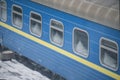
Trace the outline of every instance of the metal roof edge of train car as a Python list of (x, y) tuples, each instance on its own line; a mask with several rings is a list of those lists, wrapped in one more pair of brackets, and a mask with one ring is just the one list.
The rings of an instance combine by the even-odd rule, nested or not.
[(44, 41), (29, 34), (22, 31), (11, 26), (0, 21), (0, 26), (1, 26), (5, 28), (18, 34), (25, 37), (26, 38), (31, 40), (48, 48), (50, 48), (50, 49), (55, 51), (61, 54), (74, 60), (87, 66), (97, 71), (102, 73), (115, 79), (118, 80), (120, 79), (120, 75), (117, 74), (113, 72), (99, 66), (91, 62), (77, 56), (69, 52), (55, 46), (49, 43)]
[(120, 30), (120, 25), (119, 21), (120, 21), (119, 17), (120, 17), (119, 13), (119, 9), (116, 9), (103, 6), (95, 4), (94, 3), (82, 0), (78, 0), (78, 3), (73, 0), (70, 3), (70, 0), (65, 1), (65, 0), (60, 1), (62, 0), (55, 1), (57, 0), (30, 0), (36, 3), (42, 4), (55, 9), (71, 14), (76, 16), (84, 18), (88, 20), (102, 24), (115, 29)]

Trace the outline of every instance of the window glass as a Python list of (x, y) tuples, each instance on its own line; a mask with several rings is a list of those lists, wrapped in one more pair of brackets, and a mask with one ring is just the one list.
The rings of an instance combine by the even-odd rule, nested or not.
[(13, 10), (19, 13), (22, 13), (22, 9), (16, 6), (15, 7), (14, 5)]
[(14, 26), (21, 29), (22, 27), (23, 22), (22, 19), (22, 14), (23, 16), (22, 12), (22, 8), (18, 6), (14, 5), (13, 8), (12, 14), (13, 24)]
[(103, 39), (101, 45), (105, 46), (114, 50), (117, 50), (117, 45), (114, 43)]
[(13, 13), (13, 22), (16, 26), (21, 27), (22, 25), (22, 16), (15, 13)]
[(64, 28), (62, 23), (56, 20), (51, 20), (50, 31), (51, 29), (50, 34), (51, 42), (56, 45), (61, 47), (62, 45), (63, 47), (63, 43), (64, 37), (63, 39), (64, 32)]
[(103, 38), (101, 40), (100, 55), (100, 58), (101, 62), (104, 66), (109, 68), (113, 70), (117, 70), (118, 66), (118, 49), (117, 44), (113, 41)]
[(74, 33), (73, 36), (74, 34), (73, 41), (73, 48), (75, 53), (84, 57), (87, 57), (89, 53), (88, 54), (89, 50), (88, 52), (89, 47), (88, 43), (89, 45), (88, 40), (88, 36), (87, 32), (84, 31), (77, 28), (74, 29)]
[(59, 29), (63, 30), (63, 25), (60, 23), (53, 20), (51, 22), (51, 26), (52, 26)]
[(0, 1), (0, 18), (2, 21), (6, 21), (7, 19), (7, 5), (5, 1)]
[(31, 13), (31, 18), (41, 21), (41, 16), (40, 15), (36, 13), (35, 15), (35, 13)]
[(42, 24), (41, 17), (38, 13), (32, 12), (31, 11), (30, 18), (30, 30), (33, 35), (37, 36), (41, 36), (42, 30)]

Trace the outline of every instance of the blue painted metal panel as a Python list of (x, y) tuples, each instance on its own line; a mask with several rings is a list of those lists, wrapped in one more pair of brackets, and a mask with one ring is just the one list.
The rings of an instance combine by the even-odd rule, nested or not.
[[(6, 31), (5, 35), (4, 36), (4, 45), (8, 47), (12, 50), (14, 50), (14, 51), (19, 53), (25, 56), (42, 65), (46, 67), (55, 72), (56, 72), (65, 77), (69, 80), (80, 80), (78, 79), (88, 80), (90, 76), (91, 78), (91, 80), (95, 79), (99, 80), (103, 79), (101, 80), (113, 80), (113, 79), (107, 76), (106, 76), (103, 74), (94, 70), (75, 61), (60, 54), (50, 49), (36, 43), (14, 33), (10, 31)], [(71, 75), (73, 76), (70, 76)]]
[[(89, 45), (90, 50), (89, 57), (84, 59), (88, 60), (102, 67), (99, 60), (99, 41), (101, 37), (105, 37), (115, 41), (118, 43), (120, 49), (120, 31), (115, 29), (109, 28), (103, 25), (98, 24), (84, 19), (68, 14), (45, 6), (34, 3), (28, 0), (13, 0), (15, 1), (5, 0), (9, 3), (8, 6), (8, 19), (6, 23), (12, 26), (11, 20), (11, 16), (12, 4), (16, 4), (22, 7), (23, 9), (23, 18), (24, 22), (22, 30), (23, 31), (27, 33), (32, 35), (29, 30), (29, 19), (30, 11), (34, 11), (40, 13), (42, 16), (42, 36), (39, 38), (47, 42), (52, 44), (50, 41), (49, 37), (50, 19), (55, 19), (60, 21), (63, 22), (64, 26), (64, 46), (62, 47), (61, 48), (71, 53), (77, 55), (73, 52), (72, 45), (72, 38), (73, 34), (72, 34), (74, 27), (78, 27), (81, 29), (85, 30), (89, 33), (90, 47)], [(4, 45), (9, 48), (17, 52), (18, 53), (23, 55), (44, 66), (61, 75), (65, 77), (69, 80), (96, 80), (94, 79), (101, 80), (113, 80), (113, 79), (103, 74), (77, 62), (58, 53), (52, 50), (34, 42), (19, 35), (10, 31), (5, 29), (6, 28), (1, 28), (0, 27), (1, 31), (5, 32), (4, 37)], [(120, 67), (117, 72), (115, 73), (120, 74)], [(119, 55), (120, 57), (120, 53), (119, 51)]]

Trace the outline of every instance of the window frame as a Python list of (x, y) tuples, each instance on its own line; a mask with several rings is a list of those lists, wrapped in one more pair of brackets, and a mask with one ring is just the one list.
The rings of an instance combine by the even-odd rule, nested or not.
[[(75, 27), (73, 28), (72, 39), (72, 45), (73, 51), (76, 55), (81, 56), (85, 58), (88, 58), (90, 53), (89, 52), (89, 44), (90, 46), (89, 39), (89, 33), (87, 31), (77, 27)], [(83, 32), (87, 34), (88, 40), (88, 51), (87, 55), (82, 54), (77, 52), (76, 51), (74, 47), (75, 46), (74, 43), (74, 33), (76, 29)]]
[[(29, 25), (29, 30), (31, 34), (35, 36), (40, 37), (42, 36), (42, 18), (41, 14), (37, 13), (39, 12), (32, 11), (30, 12)], [(32, 32), (31, 29), (31, 20), (35, 21), (33, 20), (35, 20), (36, 23), (36, 21), (41, 24), (41, 31), (40, 35), (38, 35)], [(41, 20), (41, 21), (35, 19), (31, 17), (31, 15), (32, 13), (36, 15), (40, 16)]]
[[(55, 19), (50, 19), (50, 25), (49, 23), (50, 27), (49, 31), (50, 29), (49, 33), (51, 34), (49, 34), (50, 42), (55, 45), (61, 47), (63, 47), (64, 43), (64, 27), (63, 22)], [(60, 45), (56, 43), (52, 40), (51, 33), (52, 29), (50, 28), (52, 28), (59, 31), (63, 33), (63, 35), (62, 44)], [(62, 26), (63, 30), (58, 29), (51, 25), (52, 21), (54, 21), (60, 23)]]
[[(101, 65), (105, 67), (114, 71), (117, 71), (119, 67), (119, 47), (117, 42), (107, 38), (103, 37), (101, 37), (99, 41), (99, 60)], [(114, 43), (117, 47), (117, 51), (116, 51), (114, 52), (114, 51), (114, 50), (109, 48), (106, 50), (111, 51), (113, 52), (116, 54), (117, 54), (117, 65), (116, 69), (113, 68), (103, 63), (101, 57), (102, 53), (100, 52), (102, 51), (101, 48), (107, 49), (103, 47), (105, 45), (102, 45), (102, 40), (104, 40)], [(106, 47), (107, 47), (107, 46), (106, 45)]]
[(0, 2), (4, 1), (3, 2), (5, 3), (5, 7), (1, 6), (2, 9), (3, 7), (6, 11), (6, 19), (3, 19), (1, 15), (0, 18), (0, 20), (4, 22), (8, 21), (7, 20), (7, 4), (6, 0), (1, 0)]
[[(12, 16), (11, 20), (12, 18), (12, 25), (19, 29), (22, 29), (23, 27), (23, 10), (21, 6), (14, 4), (13, 3), (12, 8), (11, 14), (12, 12), (11, 16), (12, 14), (11, 18)], [(22, 22), (21, 26), (14, 24), (13, 19), (13, 13), (17, 14), (18, 15), (22, 16)], [(22, 13), (21, 13), (14, 11), (13, 7), (16, 7), (21, 9)]]

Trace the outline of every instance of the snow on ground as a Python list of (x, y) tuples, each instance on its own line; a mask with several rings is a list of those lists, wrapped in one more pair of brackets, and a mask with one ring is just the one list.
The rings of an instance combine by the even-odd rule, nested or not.
[(34, 71), (30, 69), (22, 64), (15, 60), (11, 60), (13, 61), (0, 61), (0, 80), (51, 80), (49, 79), (38, 72), (36, 71)]

